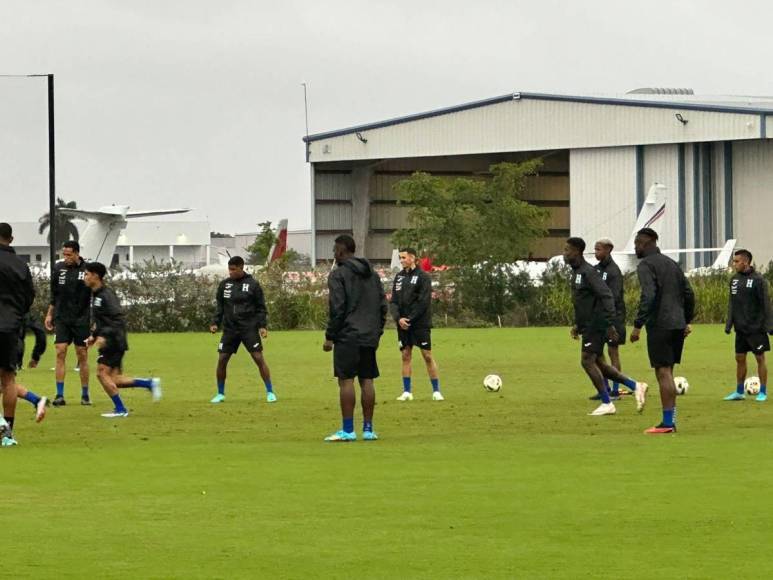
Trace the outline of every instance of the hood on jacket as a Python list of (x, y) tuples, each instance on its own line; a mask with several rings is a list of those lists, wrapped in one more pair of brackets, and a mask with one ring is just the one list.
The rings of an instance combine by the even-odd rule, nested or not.
[(349, 269), (354, 273), (359, 276), (366, 279), (373, 275), (374, 272), (370, 264), (367, 259), (358, 257), (351, 257), (340, 265), (340, 267), (345, 267)]

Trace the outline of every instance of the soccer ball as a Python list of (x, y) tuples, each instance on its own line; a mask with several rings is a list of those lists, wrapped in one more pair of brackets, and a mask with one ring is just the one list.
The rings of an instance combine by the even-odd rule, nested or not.
[(759, 377), (755, 376), (747, 378), (744, 383), (745, 392), (750, 395), (755, 395), (759, 394), (761, 385)]
[(674, 381), (676, 389), (676, 395), (682, 395), (686, 394), (689, 388), (689, 383), (685, 377), (678, 376), (674, 378)]
[(483, 381), (483, 385), (485, 390), (491, 392), (496, 392), (500, 390), (502, 386), (502, 381), (501, 377), (495, 374), (490, 374), (485, 377)]

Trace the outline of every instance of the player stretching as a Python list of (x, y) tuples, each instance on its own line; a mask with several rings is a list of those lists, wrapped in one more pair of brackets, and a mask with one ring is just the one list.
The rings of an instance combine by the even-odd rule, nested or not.
[(114, 411), (101, 414), (107, 418), (118, 418), (127, 417), (129, 413), (119, 394), (119, 388), (139, 387), (147, 389), (152, 395), (154, 401), (161, 400), (160, 378), (133, 378), (122, 375), (122, 361), (128, 346), (125, 317), (118, 298), (112, 290), (104, 285), (104, 278), (106, 274), (106, 267), (98, 261), (86, 264), (84, 282), (92, 292), (91, 303), (92, 334), (87, 338), (87, 345), (97, 347), (99, 354), (97, 361), (97, 376), (105, 391), (114, 403)]
[(636, 235), (634, 244), (637, 257), (641, 259), (637, 269), (641, 290), (640, 303), (630, 341), (637, 342), (640, 338), (641, 328), (646, 325), (647, 331), (647, 345), (650, 362), (655, 371), (659, 386), (664, 418), (660, 424), (645, 431), (650, 434), (675, 433), (676, 392), (673, 375), (673, 366), (680, 363), (685, 339), (691, 332), (690, 323), (694, 314), (694, 294), (688, 281), (677, 263), (661, 253), (657, 246), (658, 234), (650, 228), (642, 228)]
[(432, 397), (436, 402), (445, 400), (440, 391), (437, 365), (433, 357), (431, 347), (431, 279), (422, 269), (417, 267), (416, 251), (411, 248), (402, 248), (399, 253), (400, 262), (404, 269), (396, 275), (393, 283), (390, 310), (398, 328), (398, 343), (402, 356), (402, 370), (403, 392), (396, 400), (401, 401), (413, 400), (411, 389), (411, 367), (413, 346), (419, 346), (432, 386)]
[(218, 348), (219, 356), (216, 371), (216, 376), (218, 393), (211, 399), (210, 403), (222, 403), (225, 399), (225, 387), (228, 363), (232, 355), (237, 352), (239, 345), (243, 344), (257, 366), (265, 386), (267, 402), (272, 403), (278, 400), (274, 392), (269, 369), (264, 357), (262, 340), (267, 338), (267, 310), (263, 291), (258, 281), (244, 271), (244, 260), (237, 255), (228, 260), (229, 277), (221, 282), (216, 293), (216, 311), (210, 330), (214, 335), (222, 323), (223, 333)]
[(354, 239), (348, 235), (342, 235), (335, 238), (334, 255), (338, 267), (328, 277), (329, 299), (329, 316), (323, 348), (325, 352), (334, 351), (334, 374), (338, 378), (340, 403), (343, 422), (342, 429), (324, 439), (328, 441), (337, 442), (355, 441), (357, 437), (354, 431), (354, 412), (356, 401), (354, 378), (359, 378), (363, 416), (363, 440), (379, 439), (373, 429), (373, 417), (375, 402), (374, 379), (379, 376), (376, 353), (386, 320), (387, 308), (384, 291), (379, 276), (374, 272), (366, 259), (353, 256), (356, 249)]
[(644, 409), (647, 386), (645, 383), (639, 383), (623, 375), (615, 368), (607, 364), (603, 357), (604, 344), (608, 341), (618, 342), (619, 337), (614, 324), (615, 316), (615, 307), (612, 293), (597, 271), (584, 260), (583, 253), (587, 244), (581, 238), (574, 237), (567, 239), (563, 253), (564, 260), (572, 269), (572, 289), (575, 318), (575, 324), (571, 330), (572, 338), (582, 337), (581, 364), (599, 395), (602, 403), (589, 415), (598, 416), (615, 414), (616, 410), (604, 382), (605, 378), (621, 383), (635, 392), (638, 412)]
[[(613, 243), (609, 238), (602, 238), (595, 243), (594, 252), (597, 263), (595, 268), (611, 291), (615, 302), (615, 315), (614, 324), (619, 338), (615, 341), (608, 341), (607, 346), (611, 366), (622, 372), (619, 350), (619, 346), (626, 343), (626, 330), (625, 325), (626, 311), (624, 299), (624, 279), (620, 269), (612, 257)], [(612, 400), (617, 400), (620, 394), (619, 387), (619, 382), (613, 380), (610, 396)], [(595, 400), (599, 398), (598, 393), (590, 399)]]
[(752, 254), (747, 250), (741, 249), (734, 252), (732, 264), (736, 273), (730, 281), (728, 309), (725, 331), (728, 335), (735, 327), (736, 376), (737, 380), (736, 391), (723, 399), (727, 401), (744, 400), (744, 384), (747, 372), (747, 353), (751, 351), (755, 355), (760, 383), (760, 392), (755, 399), (760, 402), (767, 401), (767, 368), (765, 354), (770, 348), (768, 333), (773, 333), (773, 313), (771, 309), (767, 282), (763, 276), (757, 272), (751, 264)]
[(27, 265), (17, 256), (10, 245), (13, 241), (12, 228), (8, 223), (0, 223), (0, 388), (2, 392), (3, 417), (0, 421), (0, 445), (5, 446), (18, 445), (13, 434), (13, 429), (17, 398), (16, 374), (18, 338), (23, 319), (33, 303), (35, 294), (31, 274)]
[(66, 370), (66, 356), (69, 345), (73, 342), (77, 358), (82, 388), (81, 405), (90, 405), (89, 388), (89, 372), (87, 348), (85, 342), (89, 335), (89, 304), (91, 293), (84, 283), (85, 263), (79, 253), (80, 247), (77, 241), (68, 241), (63, 244), (62, 252), (63, 260), (55, 264), (51, 277), (51, 300), (44, 323), (47, 330), (56, 332), (55, 340), (56, 360), (55, 372), (56, 380), (56, 395), (52, 403), (55, 407), (67, 404), (64, 398), (64, 385)]

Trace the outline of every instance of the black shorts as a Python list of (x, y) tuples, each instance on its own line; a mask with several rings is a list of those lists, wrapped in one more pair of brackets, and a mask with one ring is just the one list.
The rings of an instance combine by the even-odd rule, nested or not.
[(233, 354), (237, 352), (240, 344), (244, 345), (246, 350), (251, 353), (256, 352), (262, 352), (263, 348), (262, 342), (258, 328), (237, 330), (225, 330), (218, 346), (218, 352), (224, 354)]
[(620, 338), (616, 341), (607, 340), (608, 346), (613, 347), (623, 345), (626, 343), (626, 328), (624, 323), (620, 323), (616, 322), (614, 325), (617, 332)]
[(755, 354), (759, 354), (770, 351), (770, 343), (768, 334), (764, 332), (758, 333), (744, 333), (736, 332), (735, 343), (735, 350), (736, 354), (746, 354), (747, 352), (751, 352)]
[(647, 346), (651, 367), (655, 368), (664, 367), (670, 367), (680, 363), (682, 355), (685, 338), (684, 333), (684, 329), (647, 329)]
[(2, 332), (0, 335), (0, 370), (11, 372), (16, 372), (18, 360), (19, 336), (19, 332)]
[(581, 351), (598, 355), (599, 356), (603, 355), (604, 346), (607, 342), (606, 332), (600, 330), (586, 329), (581, 336)]
[(121, 370), (122, 368), (122, 362), (126, 351), (122, 349), (107, 347), (106, 348), (100, 349), (98, 353), (97, 364), (107, 366), (111, 368)]
[(336, 343), (333, 350), (334, 368), (334, 376), (340, 379), (352, 379), (356, 377), (360, 379), (376, 379), (379, 375), (379, 371), (376, 358), (376, 348), (372, 347), (361, 347), (355, 344), (343, 343)]
[(88, 322), (80, 323), (67, 323), (60, 321), (55, 321), (55, 344), (60, 344), (64, 343), (69, 344), (73, 343), (77, 346), (81, 347), (85, 347), (85, 341), (91, 335)]
[(401, 330), (398, 326), (398, 344), (400, 351), (407, 347), (417, 346), (421, 349), (431, 351), (431, 328)]

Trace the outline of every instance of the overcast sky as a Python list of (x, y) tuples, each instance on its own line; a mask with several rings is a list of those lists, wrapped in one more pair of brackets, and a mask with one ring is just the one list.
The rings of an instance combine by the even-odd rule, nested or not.
[[(194, 219), (209, 219), (212, 229), (224, 232), (254, 231), (258, 222), (289, 217), (291, 230), (309, 227), (309, 171), (301, 139), (305, 132), (302, 82), (309, 84), (310, 132), (319, 132), (516, 91), (620, 93), (641, 86), (691, 87), (705, 94), (773, 94), (768, 26), (773, 10), (767, 2), (669, 1), (441, 1), (214, 1), (0, 0), (0, 73), (55, 73), (56, 81), (57, 190), (62, 197), (88, 209), (112, 203), (126, 203), (137, 209), (195, 207)], [(48, 193), (45, 79), (0, 79), (0, 220), (34, 220), (46, 210)]]

